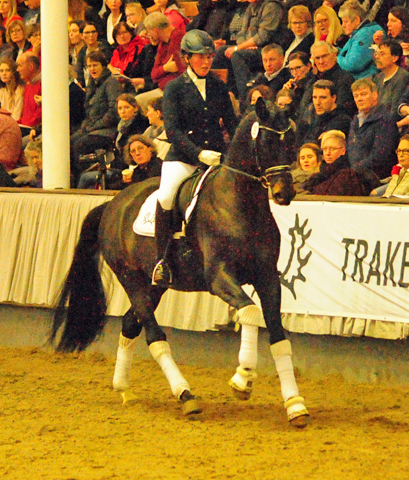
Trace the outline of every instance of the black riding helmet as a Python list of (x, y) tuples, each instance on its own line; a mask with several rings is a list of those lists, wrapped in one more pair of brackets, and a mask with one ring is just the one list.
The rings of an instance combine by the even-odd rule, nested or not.
[(212, 38), (209, 34), (204, 31), (196, 29), (193, 29), (185, 34), (181, 42), (181, 49), (182, 53), (189, 55), (194, 54), (213, 54), (215, 51), (215, 46)]

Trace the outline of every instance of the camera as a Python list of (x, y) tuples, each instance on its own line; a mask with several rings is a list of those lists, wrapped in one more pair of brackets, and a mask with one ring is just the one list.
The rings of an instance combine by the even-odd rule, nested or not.
[(80, 162), (89, 163), (98, 163), (101, 170), (106, 170), (106, 150), (102, 149), (99, 149), (94, 152), (95, 153), (84, 155), (79, 156), (79, 160)]

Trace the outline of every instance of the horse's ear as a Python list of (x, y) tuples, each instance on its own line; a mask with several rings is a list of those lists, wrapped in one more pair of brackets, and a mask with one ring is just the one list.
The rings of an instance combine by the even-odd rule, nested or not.
[(258, 117), (262, 122), (264, 122), (269, 118), (270, 114), (266, 104), (262, 97), (259, 97), (256, 102), (256, 106), (255, 110)]

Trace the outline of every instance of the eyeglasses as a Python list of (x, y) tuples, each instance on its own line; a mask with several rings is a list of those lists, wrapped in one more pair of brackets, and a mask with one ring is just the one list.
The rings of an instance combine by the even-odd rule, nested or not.
[(293, 73), (300, 71), (304, 66), (305, 68), (305, 65), (300, 65), (302, 66), (292, 67), (294, 68), (289, 68), (289, 70), (292, 74)]
[(10, 30), (10, 34), (14, 34), (22, 32), (22, 29), (20, 28), (15, 28), (17, 29), (12, 29)]
[(322, 25), (330, 21), (328, 20), (330, 19), (320, 19), (322, 20), (318, 20), (314, 22), (317, 25)]
[(95, 30), (91, 31), (87, 31), (85, 32), (84, 30), (83, 34), (86, 35), (90, 35), (95, 34), (98, 32)]
[(147, 147), (145, 146), (138, 146), (138, 147), (130, 149), (130, 153), (133, 154), (144, 151), (144, 149)]
[(322, 151), (325, 152), (333, 153), (335, 151), (344, 148), (342, 147), (322, 147)]
[(375, 56), (381, 57), (385, 56), (389, 54), (389, 52), (381, 51), (374, 51), (374, 56), (377, 57)]
[(395, 153), (398, 155), (401, 154), (404, 156), (409, 156), (409, 149), (397, 149)]

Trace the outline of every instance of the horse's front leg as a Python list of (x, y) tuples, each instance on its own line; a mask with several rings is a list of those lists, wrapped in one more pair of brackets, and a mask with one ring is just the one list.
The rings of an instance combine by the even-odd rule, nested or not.
[(291, 343), (285, 337), (281, 319), (281, 287), (278, 273), (275, 269), (271, 272), (271, 266), (265, 265), (258, 269), (259, 274), (258, 279), (254, 282), (254, 286), (259, 296), (261, 303), (265, 321), (270, 337), (270, 347), (280, 381), (282, 397), (284, 401), (284, 405), (287, 411), (288, 419), (293, 426), (300, 427), (306, 426), (309, 415), (304, 402), (304, 398), (300, 396), (298, 386), (296, 382), (292, 360), (292, 352)]
[(210, 292), (218, 296), (227, 303), (237, 310), (236, 321), (242, 326), (241, 331), (241, 343), (239, 353), (239, 364), (234, 375), (229, 382), (236, 396), (242, 400), (248, 400), (251, 395), (253, 382), (257, 377), (255, 370), (257, 366), (258, 350), (258, 326), (261, 322), (262, 314), (260, 310), (243, 290), (241, 286), (232, 273), (228, 271), (225, 263), (221, 262), (207, 270), (207, 276)]

